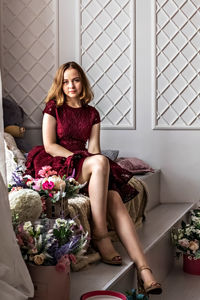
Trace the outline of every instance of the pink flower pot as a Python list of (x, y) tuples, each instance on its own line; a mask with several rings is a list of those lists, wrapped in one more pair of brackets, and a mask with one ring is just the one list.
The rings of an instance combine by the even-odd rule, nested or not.
[(70, 265), (67, 266), (65, 272), (57, 272), (55, 266), (42, 266), (30, 265), (30, 264), (27, 266), (34, 285), (35, 292), (34, 293), (34, 297), (29, 299), (36, 300), (69, 300), (70, 284)]
[(200, 259), (194, 259), (190, 256), (184, 254), (183, 257), (183, 271), (190, 274), (195, 275), (200, 275)]

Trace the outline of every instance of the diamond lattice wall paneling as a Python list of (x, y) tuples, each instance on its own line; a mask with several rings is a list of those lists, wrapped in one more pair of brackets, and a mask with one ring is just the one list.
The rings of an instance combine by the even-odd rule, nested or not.
[(81, 0), (81, 36), (80, 40), (81, 44), (81, 63), (85, 70), (88, 76), (94, 92), (94, 104), (100, 113), (102, 121), (102, 128), (135, 128), (135, 92), (134, 75), (135, 71), (134, 58), (134, 1), (122, 0), (112, 1), (114, 0)]
[(3, 89), (4, 96), (9, 96), (16, 100), (19, 105), (24, 109), (26, 116), (25, 125), (28, 127), (39, 127), (41, 124), (42, 112), (44, 105), (43, 101), (46, 96), (51, 84), (57, 68), (57, 1), (49, 0), (11, 0), (7, 1), (3, 0), (2, 19), (2, 38), (3, 38), (1, 55), (3, 70)]
[(200, 129), (200, 40), (200, 0), (157, 0), (156, 3), (156, 107), (155, 128), (165, 128), (174, 129), (178, 128), (189, 129)]

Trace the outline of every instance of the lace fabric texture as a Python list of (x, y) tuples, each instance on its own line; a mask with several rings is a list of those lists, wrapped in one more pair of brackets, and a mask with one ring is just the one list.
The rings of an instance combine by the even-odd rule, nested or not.
[[(72, 175), (73, 169), (75, 172), (75, 178), (77, 181), (85, 158), (94, 155), (87, 151), (86, 146), (87, 140), (89, 139), (91, 131), (93, 125), (100, 122), (100, 117), (98, 111), (93, 107), (89, 105), (78, 108), (73, 108), (64, 103), (61, 107), (57, 107), (55, 101), (51, 100), (46, 105), (44, 112), (51, 115), (56, 119), (57, 123), (56, 131), (57, 135), (57, 143), (74, 153), (73, 155), (66, 158), (58, 156), (54, 157), (45, 152), (44, 146), (36, 146), (28, 154), (26, 165), (27, 169), (26, 173), (36, 178), (40, 169), (44, 166), (49, 165), (62, 176), (66, 174), (68, 176)], [(110, 167), (109, 190), (113, 190), (118, 191), (124, 203), (130, 200), (139, 193), (135, 189), (127, 183), (133, 175), (132, 173), (122, 168), (116, 163), (109, 159)]]

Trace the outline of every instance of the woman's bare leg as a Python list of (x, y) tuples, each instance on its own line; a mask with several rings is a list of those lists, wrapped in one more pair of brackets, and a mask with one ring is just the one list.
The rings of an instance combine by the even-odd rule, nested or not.
[[(107, 202), (108, 186), (109, 174), (110, 168), (108, 159), (102, 155), (96, 155), (94, 156), (88, 157), (84, 160), (81, 173), (78, 179), (79, 182), (82, 183), (86, 181), (89, 182), (89, 195), (90, 199), (92, 216), (93, 224), (93, 228), (92, 232), (93, 236), (101, 237), (106, 235), (108, 233), (107, 226), (107, 221), (106, 217), (107, 213)], [(118, 256), (118, 253), (115, 251), (110, 238), (106, 238), (96, 242), (98, 248), (102, 256), (108, 256), (113, 253), (114, 255)]]
[[(108, 191), (108, 211), (114, 223), (115, 229), (120, 239), (127, 251), (131, 259), (135, 262), (137, 267), (139, 268), (142, 266), (148, 266), (148, 263), (142, 249), (135, 227), (129, 214), (118, 192), (114, 191)], [(145, 269), (141, 273), (142, 278), (147, 285), (149, 283), (156, 280), (153, 275), (149, 270)]]

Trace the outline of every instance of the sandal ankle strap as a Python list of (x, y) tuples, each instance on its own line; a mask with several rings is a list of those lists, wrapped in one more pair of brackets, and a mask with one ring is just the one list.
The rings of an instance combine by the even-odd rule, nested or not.
[(142, 271), (147, 269), (148, 270), (152, 273), (152, 271), (150, 267), (148, 266), (143, 265), (145, 266), (140, 266), (138, 269), (139, 273), (143, 272)]
[(99, 241), (108, 237), (110, 237), (109, 234), (110, 233), (105, 233), (104, 235), (96, 236), (98, 235), (93, 235), (92, 238), (94, 241)]

